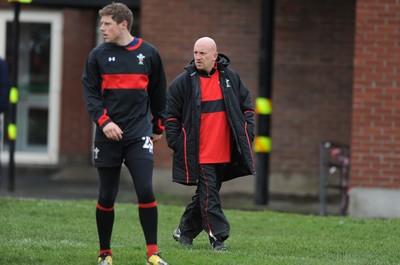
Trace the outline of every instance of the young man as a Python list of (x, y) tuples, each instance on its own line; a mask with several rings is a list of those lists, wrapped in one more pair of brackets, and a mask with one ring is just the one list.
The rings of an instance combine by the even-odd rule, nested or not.
[(104, 43), (93, 49), (87, 59), (84, 69), (82, 79), (84, 90), (84, 98), (87, 109), (96, 126), (94, 149), (94, 163), (98, 170), (100, 184), (98, 201), (96, 211), (96, 217), (100, 248), (98, 260), (99, 265), (112, 265), (112, 253), (110, 245), (112, 231), (114, 220), (114, 205), (118, 191), (121, 167), (122, 163), (126, 165), (132, 177), (138, 199), (139, 218), (143, 231), (147, 247), (147, 264), (167, 265), (167, 263), (160, 257), (157, 242), (157, 206), (152, 186), (153, 162), (153, 143), (160, 140), (164, 131), (163, 122), (165, 114), (166, 79), (161, 59), (155, 47), (141, 39), (132, 36), (130, 32), (133, 21), (132, 11), (125, 5), (120, 3), (113, 3), (106, 6), (99, 11), (101, 22), (100, 30), (103, 35)]
[(191, 245), (194, 238), (203, 230), (208, 234), (212, 248), (216, 251), (226, 251), (225, 240), (229, 237), (230, 225), (221, 207), (219, 192), (223, 181), (241, 176), (255, 174), (251, 143), (254, 137), (254, 113), (249, 92), (236, 72), (228, 67), (229, 58), (222, 54), (218, 54), (215, 41), (207, 36), (197, 40), (194, 46), (194, 59), (185, 67), (185, 71), (175, 78), (167, 93), (167, 107), (166, 136), (169, 147), (174, 150), (173, 161), (173, 181), (187, 185), (198, 185), (191, 202), (187, 206), (181, 218), (179, 226), (173, 233), (174, 239), (184, 245)]

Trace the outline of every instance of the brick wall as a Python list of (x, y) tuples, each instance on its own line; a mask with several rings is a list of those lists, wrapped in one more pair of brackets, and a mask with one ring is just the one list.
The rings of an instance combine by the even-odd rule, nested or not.
[[(270, 187), (272, 193), (309, 194), (318, 194), (319, 156), (319, 143), (324, 140), (330, 140), (350, 144), (353, 64), (355, 2), (346, 0), (331, 1), (309, 0), (295, 1), (277, 0), (274, 51), (274, 69), (272, 131), (272, 141)], [(169, 81), (182, 70), (183, 66), (192, 58), (192, 49), (194, 41), (201, 36), (208, 35), (216, 39), (220, 52), (226, 53), (232, 60), (231, 66), (237, 70), (251, 90), (253, 98), (257, 96), (258, 80), (261, 1), (233, 1), (225, 2), (208, 0), (200, 2), (150, 0), (142, 2), (141, 32), (144, 38), (157, 46), (164, 60)], [(158, 148), (162, 151), (157, 153), (156, 160), (159, 164), (169, 166), (171, 162), (171, 152), (163, 142)]]
[(276, 0), (276, 9), (274, 54), (273, 111), (272, 117), (271, 188), (272, 192), (294, 194), (317, 194), (318, 190), (319, 162), (319, 143), (324, 140), (329, 140), (346, 144), (350, 144), (351, 120), (353, 43), (355, 6), (354, 1), (342, 0), (334, 1), (306, 0), (300, 1)]
[[(375, 185), (389, 187), (399, 186), (399, 144), (399, 101), (399, 4), (398, 0), (357, 0), (357, 31), (355, 49), (354, 42), (356, 0), (323, 1), (319, 0), (276, 0), (274, 54), (272, 137), (270, 188), (272, 193), (314, 194), (318, 193), (319, 155), (319, 143), (325, 139), (352, 145), (352, 166), (351, 171), (352, 185), (361, 186)], [(216, 39), (219, 51), (231, 57), (231, 67), (238, 71), (246, 85), (250, 88), (253, 98), (257, 96), (258, 82), (261, 0), (244, 0), (220, 1), (206, 0), (199, 2), (176, 0), (146, 0), (141, 3), (140, 31), (143, 38), (157, 47), (163, 59), (167, 75), (168, 83), (183, 70), (183, 66), (192, 58), (193, 44), (197, 38), (207, 35)], [(80, 78), (84, 60), (95, 44), (94, 37), (96, 10), (84, 10), (66, 9), (64, 13), (64, 37), (61, 122), (60, 149), (61, 155), (67, 157), (81, 156), (90, 159), (91, 123), (83, 104)], [(171, 153), (164, 140), (155, 146), (156, 166), (171, 167)], [(356, 68), (353, 74), (353, 62)]]
[[(210, 36), (216, 40), (219, 52), (226, 54), (231, 60), (231, 67), (241, 74), (242, 79), (252, 92), (252, 97), (256, 96), (258, 80), (258, 62), (260, 22), (260, 7), (261, 1), (255, 0), (244, 1), (234, 0), (228, 2), (207, 0), (203, 1), (179, 1), (148, 0), (142, 1), (141, 20), (141, 29), (142, 37), (157, 47), (164, 61), (168, 82), (169, 84), (177, 74), (183, 71), (183, 67), (194, 57), (192, 53), (194, 43), (199, 37)], [(155, 146), (156, 162), (157, 166), (171, 166), (171, 152), (167, 146), (165, 140)]]
[(353, 101), (352, 155), (351, 182), (352, 187), (369, 187), (400, 188), (400, 65), (400, 2), (395, 0), (357, 0), (355, 47)]
[(61, 103), (60, 144), (61, 161), (72, 162), (90, 161), (91, 155), (92, 131), (92, 124), (83, 102), (83, 92), (81, 78), (84, 63), (88, 54), (95, 45), (95, 32), (97, 13), (94, 11), (74, 9), (65, 9), (63, 13), (64, 15), (64, 31), (62, 75)]

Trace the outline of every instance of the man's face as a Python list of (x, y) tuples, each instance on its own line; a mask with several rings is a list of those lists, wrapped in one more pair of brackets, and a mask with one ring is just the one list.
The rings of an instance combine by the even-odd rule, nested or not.
[(107, 43), (118, 43), (118, 39), (121, 37), (122, 33), (121, 28), (121, 24), (117, 24), (117, 22), (112, 19), (111, 16), (104, 16), (101, 18), (101, 22), (100, 31), (102, 32), (104, 40)]
[(204, 72), (210, 73), (210, 72), (214, 66), (214, 63), (216, 59), (218, 54), (209, 43), (203, 42), (196, 42), (194, 46), (194, 61), (197, 69), (201, 71), (206, 71)]

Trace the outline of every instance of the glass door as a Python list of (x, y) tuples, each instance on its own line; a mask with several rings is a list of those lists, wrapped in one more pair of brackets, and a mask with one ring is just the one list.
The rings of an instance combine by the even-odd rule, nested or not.
[[(61, 35), (62, 17), (61, 13), (44, 11), (22, 11), (20, 15), (20, 34), (18, 78), (18, 87), (19, 97), (17, 107), (17, 127), (16, 150), (16, 163), (39, 164), (53, 164), (58, 162), (59, 122), (59, 101), (61, 62)], [(13, 13), (0, 12), (0, 52), (4, 52), (7, 61), (12, 63)], [(4, 153), (7, 153), (8, 147), (7, 139), (5, 136), (2, 160), (7, 160)], [(9, 63), (11, 72), (13, 66)]]

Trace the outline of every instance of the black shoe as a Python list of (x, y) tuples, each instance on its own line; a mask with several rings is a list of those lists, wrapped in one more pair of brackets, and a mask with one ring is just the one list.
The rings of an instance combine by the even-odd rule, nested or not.
[(192, 245), (193, 239), (188, 237), (181, 234), (181, 232), (180, 228), (178, 228), (174, 230), (172, 234), (173, 238), (178, 242), (183, 245), (188, 246)]
[(215, 241), (211, 244), (212, 248), (214, 251), (223, 252), (228, 250), (227, 248), (222, 241), (217, 240)]

